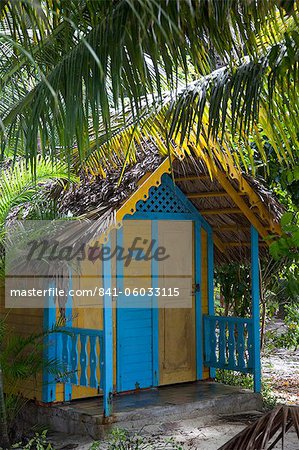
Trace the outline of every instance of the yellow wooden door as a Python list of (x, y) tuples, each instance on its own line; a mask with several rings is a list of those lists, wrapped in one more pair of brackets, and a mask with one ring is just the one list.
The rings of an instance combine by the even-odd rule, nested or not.
[(159, 300), (159, 367), (160, 385), (191, 381), (196, 380), (195, 300), (192, 291), (194, 272), (193, 223), (189, 221), (161, 221), (158, 228), (159, 246), (164, 246), (169, 257), (163, 261), (159, 261), (159, 286), (162, 292), (172, 292), (176, 287), (179, 291), (179, 295), (175, 297), (160, 295)]

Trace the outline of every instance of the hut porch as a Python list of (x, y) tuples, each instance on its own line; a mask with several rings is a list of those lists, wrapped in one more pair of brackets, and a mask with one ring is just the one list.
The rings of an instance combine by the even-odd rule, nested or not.
[(96, 397), (72, 401), (64, 404), (57, 404), (49, 408), (32, 404), (28, 406), (30, 414), (26, 414), (26, 420), (36, 421), (49, 427), (54, 431), (66, 432), (70, 434), (87, 434), (96, 439), (102, 438), (114, 427), (139, 432), (142, 428), (145, 433), (147, 428), (158, 428), (165, 423), (179, 422), (183, 419), (197, 418), (199, 425), (208, 423), (212, 416), (262, 410), (262, 399), (260, 394), (256, 394), (251, 391), (218, 383), (206, 381), (207, 382), (196, 382), (137, 391), (132, 393), (114, 395), (113, 402), (114, 406), (113, 415), (108, 419), (103, 417), (102, 413), (103, 407), (103, 397)]

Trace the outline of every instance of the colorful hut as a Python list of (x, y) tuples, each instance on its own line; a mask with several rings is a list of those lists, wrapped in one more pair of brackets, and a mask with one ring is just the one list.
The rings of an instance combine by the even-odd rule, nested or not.
[[(254, 374), (254, 390), (259, 393), (261, 386), (259, 301), (260, 297), (259, 254), (268, 254), (268, 236), (280, 233), (279, 222), (282, 209), (273, 196), (260, 182), (232, 168), (226, 173), (218, 163), (207, 165), (207, 161), (189, 158), (172, 160), (158, 156), (154, 148), (138, 154), (137, 162), (126, 169), (119, 184), (121, 169), (109, 171), (107, 177), (85, 182), (69, 191), (62, 201), (63, 212), (91, 219), (92, 236), (110, 251), (118, 246), (127, 249), (131, 263), (115, 256), (97, 261), (87, 260), (82, 263), (80, 273), (74, 273), (67, 277), (71, 291), (64, 309), (66, 320), (65, 331), (46, 347), (45, 356), (61, 359), (69, 371), (61, 379), (45, 372), (41, 388), (37, 388), (32, 396), (45, 403), (69, 401), (73, 399), (102, 395), (105, 417), (112, 415), (114, 394), (174, 384), (197, 381), (215, 377), (215, 368), (227, 369)], [(214, 308), (214, 264), (224, 264), (231, 261), (243, 262), (251, 260), (251, 317), (230, 317), (216, 316)], [(33, 329), (48, 329), (55, 323), (59, 314), (59, 307), (50, 296), (47, 309), (14, 309), (8, 317), (16, 331), (26, 333)], [(160, 257), (146, 258), (150, 242), (152, 255), (155, 249), (160, 249)], [(83, 293), (95, 289), (101, 289), (101, 295), (90, 296)], [(137, 236), (139, 242), (132, 247), (132, 242)], [(165, 258), (165, 251), (171, 258)]]

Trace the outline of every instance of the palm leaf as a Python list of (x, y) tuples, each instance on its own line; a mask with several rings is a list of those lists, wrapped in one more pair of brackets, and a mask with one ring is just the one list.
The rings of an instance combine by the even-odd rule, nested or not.
[(21, 160), (14, 165), (14, 166), (2, 171), (0, 178), (0, 228), (4, 226), (7, 217), (13, 208), (26, 202), (32, 201), (38, 192), (41, 192), (41, 186), (50, 180), (64, 180), (77, 181), (77, 177), (69, 173), (67, 167), (63, 164), (54, 164), (50, 159), (45, 160), (40, 157), (39, 156), (35, 179), (32, 177), (32, 173), (28, 168), (25, 161)]
[(282, 441), (282, 450), (286, 449), (285, 445), (285, 434), (289, 431), (291, 427), (294, 427), (299, 440), (299, 407), (283, 405), (276, 408), (265, 415), (252, 424), (247, 427), (228, 442), (219, 448), (219, 450), (233, 450), (238, 449), (242, 450), (261, 449), (266, 449), (270, 450), (274, 448), (281, 439)]
[[(162, 155), (167, 155), (166, 136), (172, 141), (172, 154), (178, 155), (177, 149), (179, 146), (185, 155), (190, 154), (190, 149), (204, 160), (206, 155), (221, 162), (226, 171), (234, 165), (247, 167), (254, 166), (253, 157), (253, 146), (258, 149), (264, 162), (268, 162), (264, 146), (266, 142), (271, 144), (280, 160), (287, 164), (297, 159), (299, 155), (299, 144), (298, 140), (299, 118), (297, 101), (298, 95), (298, 67), (299, 48), (296, 44), (297, 35), (293, 31), (274, 47), (267, 48), (266, 54), (254, 61), (247, 58), (237, 67), (225, 66), (178, 90), (176, 96), (171, 92), (166, 92), (161, 97), (155, 97), (151, 102), (145, 98), (140, 100), (139, 114), (133, 109), (128, 108), (124, 113), (111, 116), (112, 132), (108, 137), (102, 125), (95, 140), (92, 127), (90, 131), (90, 150), (83, 164), (94, 173), (103, 173), (107, 164), (126, 164), (134, 161), (135, 156), (131, 142), (133, 135), (139, 148), (145, 140), (152, 141), (159, 149)], [(289, 80), (287, 102), (285, 94), (285, 78)], [(293, 59), (288, 57), (291, 51)]]
[[(89, 143), (88, 129), (91, 121), (97, 134), (98, 122), (102, 122), (108, 138), (111, 134), (111, 113), (114, 108), (125, 108), (128, 103), (138, 117), (142, 108), (139, 101), (143, 94), (152, 100), (156, 94), (161, 97), (165, 80), (175, 94), (178, 70), (188, 75), (188, 57), (201, 74), (207, 74), (214, 67), (213, 55), (219, 55), (226, 62), (231, 53), (236, 58), (242, 57), (245, 52), (255, 56), (259, 46), (277, 39), (282, 20), (275, 0), (265, 0), (258, 2), (234, 2), (214, 0), (183, 1), (150, 0), (62, 1), (30, 2), (23, 0), (19, 2), (7, 1), (2, 7), (0, 21), (3, 31), (0, 43), (11, 48), (0, 68), (0, 78), (4, 78), (0, 97), (9, 99), (13, 84), (22, 86), (12, 101), (2, 101), (0, 108), (2, 128), (2, 145), (9, 148), (16, 139), (16, 134), (32, 163), (36, 157), (38, 144), (46, 151), (49, 147), (53, 155), (57, 153), (57, 143), (68, 161), (75, 143), (81, 160), (85, 158)], [(219, 122), (215, 111), (212, 115), (212, 126), (218, 129)], [(249, 122), (256, 109), (251, 113), (248, 106), (245, 116)], [(213, 98), (212, 106), (218, 104), (219, 89)], [(276, 22), (275, 34), (269, 25)], [(186, 119), (182, 124), (188, 127), (191, 122)], [(293, 17), (295, 8), (287, 11)], [(161, 76), (160, 66), (165, 71)]]

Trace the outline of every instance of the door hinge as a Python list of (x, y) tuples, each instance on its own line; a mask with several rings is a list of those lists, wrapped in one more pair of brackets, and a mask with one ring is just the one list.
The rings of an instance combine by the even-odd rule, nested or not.
[(197, 284), (193, 284), (192, 289), (192, 294), (195, 294), (200, 292), (200, 283), (195, 283)]

